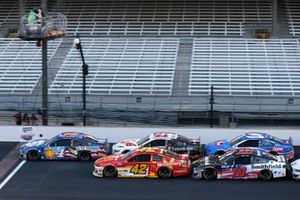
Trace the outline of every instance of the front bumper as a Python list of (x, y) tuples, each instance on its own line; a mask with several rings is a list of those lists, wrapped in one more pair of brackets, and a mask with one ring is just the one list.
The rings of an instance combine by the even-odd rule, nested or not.
[(103, 167), (100, 167), (94, 166), (93, 175), (97, 177), (103, 177)]

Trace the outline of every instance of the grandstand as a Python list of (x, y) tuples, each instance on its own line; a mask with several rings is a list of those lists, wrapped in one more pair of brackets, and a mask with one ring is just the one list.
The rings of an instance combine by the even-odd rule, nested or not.
[[(211, 90), (214, 85), (214, 113), (215, 123), (225, 127), (229, 126), (231, 120), (240, 124), (260, 121), (264, 123), (283, 124), (297, 124), (300, 116), (299, 98), (300, 92), (300, 47), (299, 43), (300, 27), (300, 2), (296, 0), (278, 0), (278, 34), (272, 34), (272, 0), (115, 0), (48, 0), (48, 11), (53, 12), (62, 12), (68, 19), (66, 37), (51, 41), (48, 48), (49, 80), (49, 113), (53, 123), (69, 122), (80, 124), (82, 104), (82, 65), (79, 53), (73, 43), (74, 35), (80, 34), (86, 62), (89, 66), (89, 74), (87, 78), (87, 104), (89, 123), (97, 125), (109, 122), (125, 124), (129, 122), (154, 125), (203, 124), (207, 123)], [(41, 108), (41, 49), (35, 46), (33, 42), (23, 41), (13, 37), (19, 21), (18, 0), (5, 0), (0, 2), (0, 60), (1, 66), (0, 81), (1, 111), (7, 113), (19, 111), (32, 113)], [(23, 4), (26, 11), (38, 5), (37, 1), (28, 0)], [(262, 31), (268, 34), (256, 34)]]

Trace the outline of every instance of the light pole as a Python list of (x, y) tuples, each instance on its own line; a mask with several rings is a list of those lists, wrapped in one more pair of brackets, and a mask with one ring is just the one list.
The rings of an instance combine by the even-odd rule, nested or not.
[(211, 85), (210, 92), (210, 96), (209, 100), (210, 106), (210, 112), (209, 110), (210, 115), (209, 116), (210, 128), (213, 128), (213, 117), (214, 107), (213, 109), (214, 103), (214, 87), (215, 86)]
[(85, 62), (83, 52), (80, 38), (78, 34), (77, 34), (75, 39), (74, 40), (75, 45), (76, 43), (76, 48), (79, 49), (81, 57), (82, 63), (82, 67), (83, 83), (82, 87), (83, 91), (82, 90), (83, 106), (82, 112), (83, 118), (83, 126), (86, 126), (86, 75), (88, 75), (88, 66)]

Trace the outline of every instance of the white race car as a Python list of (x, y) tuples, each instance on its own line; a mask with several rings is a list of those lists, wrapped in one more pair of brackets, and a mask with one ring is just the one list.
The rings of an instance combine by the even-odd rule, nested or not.
[(293, 170), (292, 171), (292, 175), (294, 179), (296, 179), (300, 180), (300, 159), (298, 159), (293, 162), (291, 164)]
[(181, 154), (182, 153), (189, 153), (192, 159), (194, 156), (195, 158), (199, 157), (200, 153), (200, 141), (192, 140), (181, 135), (175, 134), (176, 133), (164, 132), (157, 132), (139, 140), (135, 139), (127, 140), (125, 140), (119, 143), (114, 144), (112, 147), (112, 153), (115, 154), (123, 154), (140, 147), (161, 147)]

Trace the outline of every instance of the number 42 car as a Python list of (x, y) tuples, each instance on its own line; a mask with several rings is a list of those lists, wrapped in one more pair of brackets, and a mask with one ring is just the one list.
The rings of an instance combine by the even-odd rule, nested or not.
[(147, 147), (133, 150), (125, 154), (111, 155), (107, 157), (101, 158), (95, 161), (93, 175), (97, 177), (133, 177), (142, 178), (146, 177), (151, 178), (167, 178), (188, 175), (190, 174), (190, 170), (191, 162), (188, 154), (179, 154), (166, 150), (162, 148), (145, 148)]
[(270, 180), (274, 178), (290, 177), (291, 170), (291, 166), (287, 161), (284, 156), (276, 156), (269, 153), (268, 152), (258, 148), (239, 148), (237, 149), (233, 149), (220, 156), (209, 156), (198, 160), (192, 163), (192, 178), (199, 179), (204, 179), (208, 180), (213, 179), (253, 179)]

